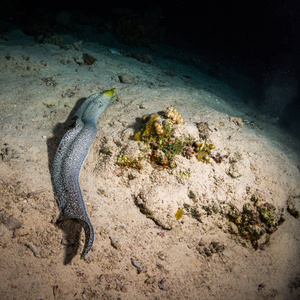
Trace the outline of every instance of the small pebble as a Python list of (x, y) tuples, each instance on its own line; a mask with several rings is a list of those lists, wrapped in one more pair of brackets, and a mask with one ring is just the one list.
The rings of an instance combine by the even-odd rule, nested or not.
[(131, 258), (131, 262), (134, 267), (136, 267), (137, 271), (138, 274), (143, 273), (145, 272), (144, 267), (143, 269), (142, 263), (133, 258)]
[(0, 218), (0, 222), (4, 224), (8, 230), (13, 231), (16, 229), (17, 229), (21, 228), (22, 224), (19, 220), (14, 217), (7, 217), (7, 219), (3, 213)]
[(119, 76), (118, 77), (120, 82), (126, 84), (132, 84), (134, 80), (134, 77), (130, 75), (126, 74), (124, 74)]
[(51, 57), (53, 59), (61, 59), (63, 57), (62, 54), (58, 53), (54, 53), (56, 54), (52, 54)]
[(29, 249), (31, 250), (35, 257), (39, 258), (40, 257), (40, 253), (39, 248), (38, 248), (34, 245), (31, 243), (27, 242), (26, 244), (25, 242), (25, 246)]
[(120, 244), (117, 240), (112, 237), (109, 237), (111, 242), (112, 248), (113, 246), (116, 250), (120, 249)]
[(164, 278), (160, 280), (158, 284), (158, 287), (163, 290), (167, 287), (165, 287), (166, 279)]

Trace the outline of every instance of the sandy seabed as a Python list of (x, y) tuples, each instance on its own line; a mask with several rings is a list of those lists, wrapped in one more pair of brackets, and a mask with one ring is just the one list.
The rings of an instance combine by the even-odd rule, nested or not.
[[(64, 49), (50, 44), (38, 44), (27, 36), (0, 42), (0, 127), (1, 131), (0, 190), (0, 251), (0, 299), (300, 299), (300, 242), (299, 219), (295, 218), (300, 204), (299, 141), (280, 130), (243, 103), (242, 94), (220, 79), (207, 75), (193, 65), (187, 65), (174, 58), (139, 53), (136, 49), (128, 56), (115, 55), (107, 46), (84, 42), (81, 48), (68, 47)], [(118, 97), (105, 112), (98, 123), (98, 132), (80, 175), (80, 182), (88, 212), (96, 233), (93, 249), (84, 260), (79, 260), (85, 237), (78, 223), (72, 220), (58, 222), (60, 214), (50, 179), (50, 168), (59, 142), (67, 130), (76, 107), (90, 94), (116, 87)], [(132, 138), (141, 127), (140, 117), (164, 110), (171, 105), (178, 109), (186, 123), (178, 127), (179, 132), (199, 139), (198, 123), (206, 123), (210, 142), (216, 146), (208, 164), (199, 162), (194, 155), (189, 159), (179, 155), (175, 158), (176, 168), (158, 168), (145, 157), (141, 162), (143, 169), (126, 168), (116, 164), (121, 152), (129, 157), (138, 157), (145, 146)], [(240, 225), (229, 218), (228, 209), (233, 207), (242, 213), (247, 203), (254, 209), (253, 197), (284, 214), (274, 230), (258, 239), (254, 247)], [(83, 53), (87, 53), (97, 59), (92, 65), (85, 64)], [(182, 218), (174, 218), (179, 209), (183, 214)]]

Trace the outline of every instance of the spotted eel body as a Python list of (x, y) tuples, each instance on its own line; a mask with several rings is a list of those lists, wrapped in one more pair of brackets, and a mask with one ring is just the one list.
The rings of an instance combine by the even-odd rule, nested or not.
[(85, 233), (85, 244), (81, 256), (82, 260), (91, 249), (94, 241), (95, 233), (87, 212), (79, 182), (79, 175), (83, 164), (89, 152), (90, 147), (97, 133), (97, 123), (100, 117), (107, 107), (116, 96), (116, 90), (113, 89), (99, 93), (96, 93), (88, 97), (82, 104), (73, 116), (77, 117), (74, 128), (69, 129), (63, 137), (59, 145), (55, 155), (51, 171), (51, 178), (54, 191), (58, 199), (58, 204), (64, 218), (77, 219), (84, 229)]

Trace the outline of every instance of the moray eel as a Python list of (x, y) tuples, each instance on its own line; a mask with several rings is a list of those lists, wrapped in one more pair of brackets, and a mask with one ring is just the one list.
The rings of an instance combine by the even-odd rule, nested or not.
[(79, 108), (74, 115), (77, 119), (74, 127), (68, 130), (61, 140), (55, 155), (51, 171), (51, 177), (53, 188), (58, 200), (59, 207), (64, 218), (77, 219), (84, 229), (85, 233), (85, 244), (80, 258), (83, 259), (91, 249), (94, 241), (95, 233), (87, 212), (79, 182), (79, 175), (83, 164), (89, 152), (90, 147), (97, 133), (97, 123), (100, 117), (107, 107), (116, 96), (116, 90), (112, 89), (98, 93), (93, 94), (86, 99)]

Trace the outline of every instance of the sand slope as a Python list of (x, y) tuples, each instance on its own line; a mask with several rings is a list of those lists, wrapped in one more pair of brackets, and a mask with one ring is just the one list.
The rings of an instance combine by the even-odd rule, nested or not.
[[(39, 44), (24, 35), (22, 39), (0, 42), (0, 116), (1, 142), (0, 179), (1, 186), (0, 223), (1, 269), (0, 290), (1, 299), (252, 299), (297, 299), (300, 295), (299, 220), (287, 212), (287, 199), (292, 199), (298, 211), (300, 203), (299, 174), (299, 142), (269, 123), (261, 121), (251, 109), (241, 104), (242, 95), (223, 81), (207, 75), (194, 66), (154, 54), (150, 56), (133, 49), (126, 49), (131, 57), (112, 54), (109, 47), (85, 42), (79, 51), (71, 47), (67, 50), (51, 44)], [(115, 87), (119, 98), (107, 110), (98, 123), (98, 133), (81, 173), (81, 184), (88, 212), (96, 232), (95, 245), (84, 261), (79, 259), (85, 238), (78, 223), (70, 220), (58, 223), (59, 211), (52, 189), (49, 170), (59, 141), (67, 130), (75, 108), (90, 94)], [(176, 157), (176, 168), (159, 170), (144, 158), (142, 171), (120, 167), (116, 162), (120, 153), (137, 157), (142, 146), (131, 137), (141, 128), (140, 117), (163, 110), (171, 104), (183, 115), (186, 124), (179, 127), (180, 132), (199, 137), (196, 123), (207, 122), (209, 129), (209, 139), (217, 147), (212, 152), (223, 157), (221, 164), (212, 159), (207, 164), (180, 156)], [(285, 220), (270, 237), (270, 242), (259, 241), (261, 247), (255, 250), (249, 241), (238, 234), (238, 228), (229, 223), (226, 212), (231, 204), (241, 211), (245, 203), (250, 203), (253, 195), (274, 206), (277, 212), (283, 208)], [(88, 53), (98, 60), (92, 65), (84, 64), (82, 53)], [(241, 126), (228, 117), (241, 117), (245, 125)], [(181, 220), (175, 218), (176, 210), (184, 208)], [(150, 219), (141, 207), (151, 212)]]

